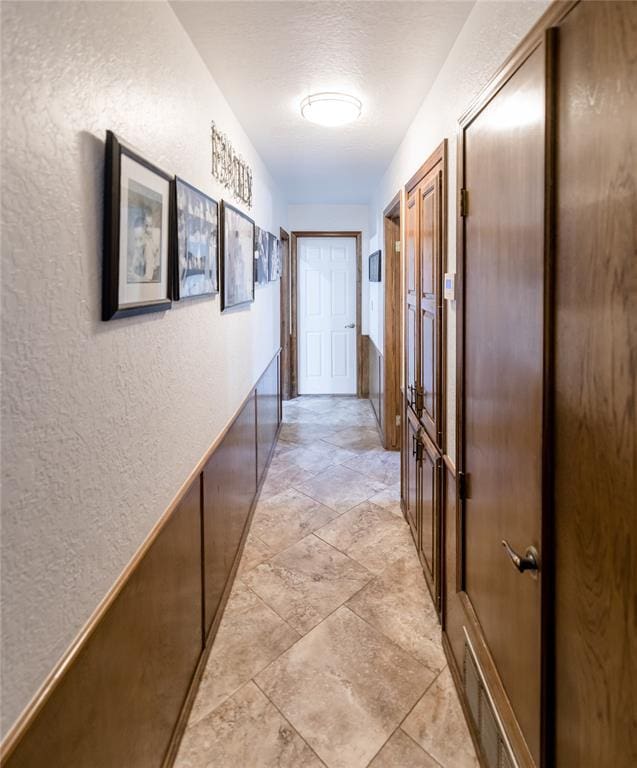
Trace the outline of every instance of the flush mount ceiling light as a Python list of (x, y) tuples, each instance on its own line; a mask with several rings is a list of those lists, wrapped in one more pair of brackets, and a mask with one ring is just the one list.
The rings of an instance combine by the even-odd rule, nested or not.
[(332, 127), (346, 124), (355, 120), (360, 116), (362, 107), (361, 101), (355, 97), (347, 94), (330, 92), (322, 92), (307, 96), (301, 103), (301, 113), (304, 118), (320, 125)]

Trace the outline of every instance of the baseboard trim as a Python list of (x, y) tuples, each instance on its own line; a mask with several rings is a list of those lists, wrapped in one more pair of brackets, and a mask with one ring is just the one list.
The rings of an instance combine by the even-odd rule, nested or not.
[[(240, 404), (177, 491), (173, 498), (133, 556), (70, 645), (11, 728), (0, 745), (0, 761), (3, 765), (14, 752), (36, 719), (82, 651), (136, 570), (174, 514), (193, 484), (224, 439), (250, 399), (256, 396), (256, 388), (262, 377), (280, 354), (280, 347), (271, 358), (263, 371)], [(227, 581), (228, 595), (232, 584), (261, 487), (265, 471), (259, 481), (256, 492), (231, 573)], [(199, 659), (183, 709), (189, 704), (188, 715), (194, 699), (194, 692), (191, 699), (191, 689), (196, 690), (200, 677), (199, 668), (203, 660)], [(206, 647), (211, 646), (214, 638), (211, 628), (202, 656), (207, 656)], [(219, 606), (215, 620), (220, 619), (227, 597), (224, 590), (224, 600)], [(268, 460), (269, 464), (280, 429), (280, 421)], [(281, 393), (279, 384), (278, 394), (279, 402)], [(183, 719), (180, 713), (178, 724)]]

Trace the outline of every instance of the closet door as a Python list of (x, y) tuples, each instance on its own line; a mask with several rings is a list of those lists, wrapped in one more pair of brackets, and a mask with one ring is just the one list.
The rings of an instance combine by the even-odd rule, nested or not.
[(419, 294), (420, 350), (420, 380), (418, 390), (421, 409), (421, 419), (431, 439), (437, 446), (441, 446), (442, 436), (440, 417), (440, 354), (442, 243), (441, 212), (442, 171), (439, 164), (428, 173), (419, 187), (420, 207), (420, 288)]
[(417, 191), (409, 196), (407, 203), (407, 232), (405, 272), (406, 276), (405, 289), (406, 302), (405, 329), (405, 396), (407, 405), (413, 409), (416, 415), (420, 415), (418, 399), (419, 366), (418, 353), (418, 265), (417, 261), (418, 247), (418, 196)]
[[(503, 700), (508, 700), (530, 757), (522, 764), (540, 764), (542, 589), (540, 548), (542, 528), (543, 386), (545, 130), (545, 44), (541, 44), (464, 127), (464, 178), (469, 206), (464, 222), (464, 364), (462, 467), (470, 479), (461, 510), (464, 527), (464, 590), (476, 619), (472, 624), (477, 647), (485, 643), (496, 670), (495, 678)], [(529, 566), (534, 555), (541, 569), (520, 572), (515, 564), (516, 553)]]

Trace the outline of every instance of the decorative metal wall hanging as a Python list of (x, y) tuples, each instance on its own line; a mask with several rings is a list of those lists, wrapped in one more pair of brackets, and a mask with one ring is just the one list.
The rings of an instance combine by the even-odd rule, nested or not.
[(230, 141), (226, 135), (218, 130), (213, 121), (211, 127), (212, 151), (212, 176), (229, 190), (234, 198), (243, 203), (250, 209), (252, 205), (253, 186), (252, 179), (252, 170), (242, 157), (236, 153)]

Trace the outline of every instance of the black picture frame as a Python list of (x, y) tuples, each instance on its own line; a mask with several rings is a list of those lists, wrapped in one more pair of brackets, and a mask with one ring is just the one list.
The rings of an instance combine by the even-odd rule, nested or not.
[[(141, 156), (137, 151), (125, 143), (110, 130), (106, 132), (105, 153), (104, 206), (104, 236), (102, 290), (102, 320), (107, 321), (147, 313), (165, 311), (171, 308), (174, 250), (174, 190), (173, 177)], [(129, 302), (122, 302), (120, 294), (120, 265), (121, 261), (120, 244), (121, 235), (120, 228), (122, 161), (123, 156), (128, 158), (166, 182), (166, 232), (160, 231), (160, 238), (165, 236), (166, 278), (161, 298)], [(160, 252), (163, 250), (160, 239)]]
[[(174, 187), (173, 195), (174, 207), (173, 217), (175, 237), (173, 260), (172, 291), (172, 300), (177, 301), (216, 295), (219, 291), (219, 276), (220, 206), (216, 200), (180, 177), (175, 176), (173, 183)], [(200, 198), (204, 202), (211, 203), (216, 212), (216, 238), (214, 256), (214, 266), (212, 272), (212, 289), (196, 293), (182, 294), (181, 287), (181, 258), (180, 227), (179, 218), (180, 214), (179, 205), (179, 186)]]
[(369, 282), (381, 282), (381, 260), (382, 258), (380, 249), (369, 255), (369, 261), (368, 265), (369, 271)]
[(267, 285), (269, 278), (269, 232), (255, 225), (255, 241), (254, 245), (255, 253), (255, 286), (262, 286)]
[[(255, 223), (249, 216), (239, 209), (223, 200), (220, 204), (220, 256), (219, 260), (220, 272), (220, 285), (221, 307), (222, 312), (238, 307), (253, 303), (255, 295), (254, 272), (254, 253)], [(230, 289), (232, 285), (231, 280), (236, 269), (230, 269), (229, 260), (230, 256), (227, 239), (229, 235), (228, 219), (231, 214), (236, 220), (245, 221), (248, 228), (244, 234), (245, 242), (241, 255), (243, 263), (241, 268), (245, 276), (249, 275), (250, 291), (245, 293), (246, 298), (241, 298), (244, 294), (237, 300), (229, 300)]]

